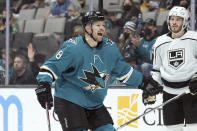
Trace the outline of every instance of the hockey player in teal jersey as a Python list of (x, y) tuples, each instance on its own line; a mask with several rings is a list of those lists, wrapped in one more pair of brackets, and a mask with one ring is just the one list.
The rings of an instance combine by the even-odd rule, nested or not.
[(85, 32), (85, 36), (83, 36), (72, 38), (64, 42), (63, 46), (58, 50), (56, 54), (43, 64), (37, 77), (38, 85), (36, 92), (38, 100), (42, 107), (45, 108), (45, 102), (49, 104), (50, 109), (53, 105), (53, 99), (51, 93), (51, 84), (55, 81), (54, 109), (60, 121), (63, 131), (82, 131), (88, 129), (92, 129), (96, 131), (115, 131), (112, 119), (103, 103), (104, 99), (107, 94), (108, 87), (110, 82), (110, 77), (113, 73), (118, 79), (118, 80), (130, 86), (137, 87), (141, 84), (140, 89), (146, 90), (150, 93), (157, 92), (157, 88), (158, 84), (151, 80), (145, 80), (142, 75), (127, 64), (123, 59), (114, 42), (109, 39), (104, 37), (105, 30), (104, 19), (103, 15), (99, 12), (92, 11), (87, 13), (82, 17), (82, 22)]

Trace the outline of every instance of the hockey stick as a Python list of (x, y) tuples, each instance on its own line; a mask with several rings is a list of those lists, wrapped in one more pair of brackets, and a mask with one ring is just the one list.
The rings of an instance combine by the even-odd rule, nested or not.
[(173, 101), (177, 100), (178, 99), (186, 94), (187, 94), (191, 91), (188, 90), (186, 91), (185, 92), (174, 97), (159, 105), (144, 113), (133, 119), (118, 127), (116, 130), (118, 130), (124, 127), (137, 120), (142, 117), (155, 110), (159, 108), (160, 107), (162, 107)]
[(50, 118), (49, 114), (48, 103), (47, 102), (45, 103), (46, 109), (46, 113), (48, 126), (48, 131), (51, 131)]

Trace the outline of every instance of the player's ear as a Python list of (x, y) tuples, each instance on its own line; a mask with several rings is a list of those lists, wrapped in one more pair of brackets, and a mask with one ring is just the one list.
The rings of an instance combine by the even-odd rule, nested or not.
[(89, 33), (91, 33), (91, 28), (89, 24), (88, 24), (85, 26), (85, 30)]

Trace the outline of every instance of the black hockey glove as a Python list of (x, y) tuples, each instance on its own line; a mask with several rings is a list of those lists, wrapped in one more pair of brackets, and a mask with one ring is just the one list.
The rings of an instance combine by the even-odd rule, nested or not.
[(145, 89), (142, 94), (142, 101), (144, 104), (145, 105), (150, 104), (154, 104), (156, 101), (156, 95), (150, 95)]
[(51, 92), (51, 89), (49, 83), (45, 82), (42, 82), (38, 84), (38, 88), (35, 90), (37, 97), (38, 100), (41, 105), (45, 110), (46, 108), (45, 104), (46, 102), (48, 103), (48, 107), (50, 110), (52, 106), (53, 108), (53, 100)]
[(142, 100), (144, 104), (145, 105), (150, 104), (154, 104), (156, 100), (156, 95), (162, 92), (163, 91), (163, 87), (158, 84), (154, 79), (151, 78), (153, 77), (147, 77), (149, 78), (143, 77), (143, 79), (141, 85), (140, 84), (139, 89), (142, 89), (143, 91), (142, 96)]
[(196, 95), (197, 93), (197, 74), (194, 75), (196, 76), (193, 76), (189, 83), (189, 86), (190, 92), (192, 95)]

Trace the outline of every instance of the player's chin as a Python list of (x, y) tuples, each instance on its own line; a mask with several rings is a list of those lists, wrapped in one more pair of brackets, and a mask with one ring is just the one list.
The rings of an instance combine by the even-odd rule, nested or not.
[(173, 27), (172, 30), (174, 32), (179, 32), (181, 30), (179, 28), (175, 27)]
[(101, 42), (103, 38), (103, 36), (98, 36), (97, 39), (98, 42)]
[(179, 29), (175, 29), (177, 30), (172, 30), (173, 33), (178, 33), (182, 30)]

